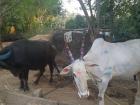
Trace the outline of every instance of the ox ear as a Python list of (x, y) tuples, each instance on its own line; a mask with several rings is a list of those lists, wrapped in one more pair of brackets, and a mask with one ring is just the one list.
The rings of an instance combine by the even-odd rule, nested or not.
[(87, 66), (91, 67), (100, 66), (98, 64), (90, 63), (92, 62), (88, 62), (84, 64)]
[(60, 75), (65, 75), (69, 74), (72, 70), (72, 66), (70, 65), (69, 65), (64, 68), (63, 69), (60, 73)]

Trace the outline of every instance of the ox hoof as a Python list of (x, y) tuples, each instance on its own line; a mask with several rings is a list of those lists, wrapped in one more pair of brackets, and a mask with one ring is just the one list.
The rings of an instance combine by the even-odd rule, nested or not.
[(21, 90), (23, 90), (24, 86), (22, 85), (18, 88)]
[(31, 90), (28, 88), (30, 87), (25, 87), (24, 90), (24, 92), (27, 91)]
[(30, 90), (29, 87), (20, 87), (19, 89), (25, 91), (23, 92), (28, 91)]

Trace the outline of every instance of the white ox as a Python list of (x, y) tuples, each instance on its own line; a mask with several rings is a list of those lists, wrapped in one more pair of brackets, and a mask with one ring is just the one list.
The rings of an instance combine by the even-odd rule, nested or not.
[[(66, 74), (70, 71), (72, 70), (72, 72), (74, 75), (74, 79), (76, 83), (76, 85), (78, 89), (78, 94), (80, 97), (83, 96), (89, 96), (89, 92), (87, 84), (87, 80), (89, 75), (93, 78), (92, 79), (97, 81), (97, 85), (99, 90), (99, 94), (97, 95), (101, 98), (99, 101), (99, 105), (104, 105), (104, 95), (107, 88), (109, 81), (113, 78), (111, 77), (116, 77), (120, 76), (125, 77), (132, 77), (140, 72), (140, 39), (130, 40), (125, 42), (117, 43), (110, 43), (105, 41), (101, 38), (97, 38), (93, 43), (92, 47), (84, 57), (84, 60), (79, 60), (81, 59), (76, 60), (70, 65), (64, 68), (61, 72), (61, 74)], [(140, 82), (139, 84), (140, 76), (138, 79), (138, 88), (137, 95), (140, 96)]]

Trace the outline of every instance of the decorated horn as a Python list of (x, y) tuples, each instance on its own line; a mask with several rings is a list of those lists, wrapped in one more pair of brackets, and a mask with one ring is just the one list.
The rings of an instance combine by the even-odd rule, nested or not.
[(64, 34), (65, 49), (66, 54), (67, 53), (71, 60), (71, 62), (74, 62), (74, 58), (71, 51), (70, 50), (69, 45), (68, 47), (68, 42), (69, 44), (72, 40), (72, 33), (74, 32), (70, 31), (65, 33)]
[(82, 38), (81, 47), (80, 52), (81, 56), (80, 54), (80, 59), (83, 59), (84, 53), (84, 49), (85, 43), (84, 45), (85, 39), (85, 34)]
[(71, 62), (74, 62), (74, 58), (70, 49), (67, 43), (65, 43), (65, 50), (69, 56), (71, 60)]

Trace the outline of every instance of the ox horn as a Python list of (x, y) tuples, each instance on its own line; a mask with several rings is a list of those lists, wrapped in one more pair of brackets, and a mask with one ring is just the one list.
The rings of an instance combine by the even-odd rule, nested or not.
[(10, 57), (11, 53), (10, 49), (9, 51), (5, 52), (7, 53), (0, 54), (0, 59), (1, 61), (4, 60), (8, 59)]
[(69, 56), (71, 60), (71, 62), (74, 62), (74, 58), (70, 49), (67, 43), (65, 43), (65, 53), (66, 51)]
[(80, 52), (81, 56), (80, 54), (80, 59), (84, 60), (83, 59), (84, 54), (84, 50), (85, 42), (84, 44), (85, 40), (85, 36), (83, 36), (82, 39), (81, 47)]

